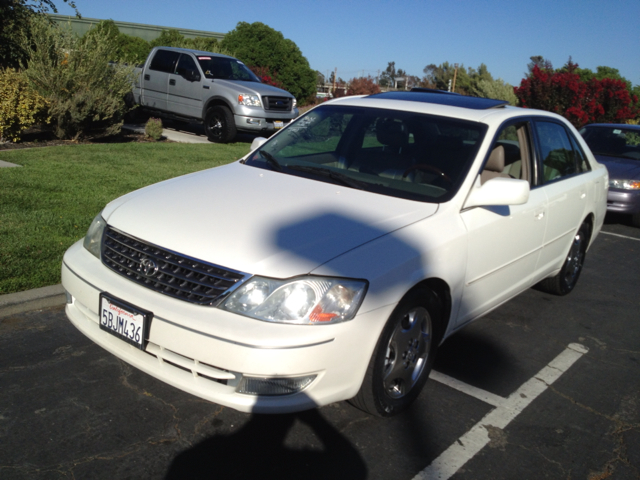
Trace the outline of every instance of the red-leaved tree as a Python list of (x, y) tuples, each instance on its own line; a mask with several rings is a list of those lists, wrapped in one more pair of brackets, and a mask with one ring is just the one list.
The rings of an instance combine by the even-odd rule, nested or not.
[(522, 107), (539, 109), (554, 112), (567, 118), (572, 124), (578, 128), (588, 123), (623, 123), (627, 120), (635, 118), (639, 114), (638, 103), (638, 98), (629, 94), (626, 83), (620, 80), (608, 78), (600, 80), (594, 78), (584, 83), (576, 72), (578, 65), (570, 63), (568, 71), (562, 72), (555, 72), (549, 68), (541, 69), (538, 65), (534, 66), (529, 77), (522, 80), (520, 86), (513, 89)]
[(267, 67), (263, 67), (249, 66), (250, 70), (257, 76), (261, 79), (262, 83), (263, 83), (284, 89), (283, 84), (277, 79), (277, 75), (275, 72), (271, 72)]
[(381, 92), (380, 87), (376, 84), (374, 79), (370, 76), (355, 78), (351, 79), (348, 83), (347, 95), (369, 95)]

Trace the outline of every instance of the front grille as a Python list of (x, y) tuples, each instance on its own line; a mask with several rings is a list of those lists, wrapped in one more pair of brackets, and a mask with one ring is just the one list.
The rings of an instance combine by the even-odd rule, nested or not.
[(102, 262), (112, 270), (140, 285), (166, 295), (199, 305), (213, 305), (219, 297), (247, 275), (218, 266), (199, 261), (136, 239), (107, 226), (105, 230), (102, 246)]
[(288, 97), (265, 96), (262, 97), (265, 110), (270, 111), (278, 111), (287, 112), (291, 111), (292, 107), (292, 99)]

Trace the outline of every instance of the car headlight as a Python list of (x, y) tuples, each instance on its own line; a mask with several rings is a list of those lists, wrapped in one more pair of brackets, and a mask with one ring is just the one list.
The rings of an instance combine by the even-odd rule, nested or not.
[(294, 98), (293, 100), (292, 109), (295, 108), (296, 108), (297, 104), (297, 100)]
[(99, 259), (101, 258), (101, 243), (106, 221), (102, 217), (100, 212), (92, 222), (84, 239), (83, 245), (89, 252)]
[(280, 280), (261, 277), (254, 277), (229, 296), (221, 307), (229, 311), (261, 320), (279, 323), (313, 325), (332, 324), (353, 319), (364, 297), (368, 285), (367, 281), (315, 276), (305, 276), (286, 280)]
[(252, 106), (261, 107), (261, 101), (259, 96), (246, 93), (238, 95), (238, 105)]
[(622, 179), (610, 179), (609, 184), (610, 188), (614, 188), (628, 190), (640, 190), (640, 180)]

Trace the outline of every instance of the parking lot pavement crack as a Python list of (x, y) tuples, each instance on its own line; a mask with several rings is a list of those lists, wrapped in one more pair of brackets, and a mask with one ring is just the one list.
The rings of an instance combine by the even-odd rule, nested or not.
[(538, 447), (534, 448), (529, 448), (523, 445), (519, 445), (520, 448), (526, 451), (531, 454), (535, 455), (542, 458), (548, 463), (556, 466), (560, 469), (563, 476), (565, 478), (568, 480), (572, 480), (572, 468), (567, 471), (561, 463), (548, 457), (543, 453), (542, 453)]
[(591, 474), (587, 480), (602, 480), (608, 478), (612, 478), (618, 464), (623, 464), (635, 472), (636, 478), (640, 479), (640, 470), (630, 462), (627, 453), (627, 446), (624, 439), (624, 434), (631, 431), (636, 431), (640, 432), (640, 423), (630, 423), (623, 420), (620, 414), (610, 415), (600, 412), (589, 406), (577, 401), (570, 396), (561, 392), (556, 388), (549, 386), (551, 391), (578, 407), (595, 415), (605, 419), (612, 423), (611, 431), (605, 435), (612, 437), (616, 446), (612, 452), (613, 456), (605, 464), (602, 469)]
[(158, 439), (148, 440), (148, 444), (163, 444), (176, 442), (183, 439), (189, 446), (192, 446), (191, 442), (182, 438), (180, 423), (181, 420), (178, 415), (178, 409), (172, 404), (135, 385), (134, 385), (129, 382), (129, 378), (133, 372), (133, 368), (128, 364), (122, 360), (118, 360), (122, 370), (121, 381), (122, 385), (131, 390), (137, 395), (153, 400), (162, 404), (170, 409), (172, 413), (172, 418), (174, 435), (162, 436)]

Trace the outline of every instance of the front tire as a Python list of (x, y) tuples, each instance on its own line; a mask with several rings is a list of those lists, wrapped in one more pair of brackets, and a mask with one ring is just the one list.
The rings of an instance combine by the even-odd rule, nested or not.
[(395, 415), (403, 411), (416, 399), (427, 380), (433, 364), (438, 343), (441, 318), (441, 307), (435, 294), (426, 288), (417, 288), (408, 293), (391, 315), (382, 332), (369, 364), (365, 378), (359, 392), (350, 402), (359, 409), (376, 416), (387, 417)]
[(229, 109), (223, 106), (214, 106), (207, 110), (204, 121), (204, 127), (206, 135), (211, 142), (220, 143), (227, 143), (231, 141), (235, 138), (237, 131), (233, 115)]
[(548, 293), (561, 296), (565, 295), (571, 292), (576, 285), (582, 269), (590, 236), (590, 228), (587, 223), (583, 223), (574, 237), (565, 261), (559, 273), (553, 277), (547, 278), (538, 283), (537, 287), (541, 290)]

